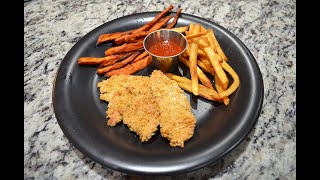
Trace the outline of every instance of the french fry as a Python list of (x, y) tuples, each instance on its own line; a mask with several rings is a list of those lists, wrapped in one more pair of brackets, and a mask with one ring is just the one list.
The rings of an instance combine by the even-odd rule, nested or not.
[(195, 24), (191, 23), (190, 23), (189, 27), (189, 31), (187, 31), (191, 34), (192, 34), (194, 30)]
[(205, 57), (206, 57), (206, 55), (202, 49), (198, 48), (198, 56)]
[(202, 25), (201, 28), (201, 32), (205, 32), (208, 31), (205, 36), (208, 37), (205, 39), (207, 39), (210, 46), (214, 51), (217, 59), (218, 59), (219, 62), (222, 62), (223, 60), (221, 56), (217, 53), (217, 49), (213, 40), (213, 39), (210, 34), (212, 30), (213, 29), (206, 30)]
[[(209, 100), (221, 102), (221, 99), (218, 93), (213, 89), (211, 89), (203, 85), (199, 84), (199, 94), (200, 96), (205, 98)], [(181, 88), (191, 93), (192, 93), (192, 89), (191, 80), (187, 78), (170, 73), (165, 73), (169, 78), (175, 80)]]
[(207, 30), (204, 26), (200, 25), (200, 32), (206, 32)]
[(204, 40), (204, 38), (199, 38), (198, 42), (199, 42), (200, 47), (206, 54), (209, 59), (209, 60), (215, 71), (215, 76), (216, 74), (219, 78), (221, 82), (223, 87), (226, 88), (228, 85), (228, 79), (220, 63), (217, 59), (215, 55), (214, 51)]
[[(209, 33), (213, 33), (211, 31), (213, 30), (211, 29), (208, 30), (202, 26), (201, 27), (201, 32), (205, 32), (208, 31), (210, 32), (206, 34), (207, 39), (210, 46), (215, 52), (216, 53), (217, 53), (217, 52), (214, 41), (213, 42), (213, 38), (211, 38)], [(219, 61), (220, 62), (222, 61), (221, 56), (220, 58), (220, 54), (219, 57), (217, 56), (217, 58)], [(215, 54), (217, 55), (218, 55), (218, 54)]]
[(182, 27), (173, 28), (170, 30), (176, 31), (183, 34), (184, 33), (188, 30), (189, 27), (188, 26), (184, 26)]
[(198, 58), (197, 63), (199, 67), (200, 67), (205, 71), (211, 74), (212, 75), (214, 75), (214, 68), (213, 70), (212, 66), (209, 65), (209, 66), (205, 64), (200, 60)]
[[(214, 76), (215, 86), (218, 93), (221, 93), (227, 89), (223, 89), (222, 86), (222, 85), (218, 77), (216, 76)], [(223, 103), (227, 106), (229, 103), (230, 99), (227, 97), (223, 97), (225, 98), (222, 98)]]
[(229, 88), (224, 91), (221, 93), (219, 93), (219, 94), (221, 98), (228, 97), (230, 95), (238, 88), (240, 84), (240, 80), (237, 74), (232, 68), (226, 61), (223, 61), (221, 64), (223, 68), (224, 69), (230, 74), (233, 79), (233, 81)]
[(121, 68), (107, 72), (104, 76), (106, 77), (110, 77), (114, 75), (118, 75), (123, 74), (130, 75), (135, 73), (147, 67), (152, 63), (151, 57), (150, 55), (146, 57), (135, 62), (129, 64)]
[(212, 66), (212, 65), (207, 57), (201, 57), (198, 59), (206, 65), (206, 66), (214, 68)]
[(143, 41), (138, 41), (140, 42), (134, 43), (124, 44), (120, 46), (112, 47), (106, 50), (105, 53), (106, 56), (114, 54), (116, 54), (130, 52), (141, 49), (143, 46)]
[[(196, 43), (196, 39), (191, 39), (192, 43), (190, 45), (190, 52), (189, 50), (190, 55), (189, 60), (190, 58), (190, 70), (192, 86), (192, 91), (194, 95), (199, 95), (199, 85), (197, 71), (197, 60), (198, 48), (198, 44)], [(192, 33), (198, 33), (200, 30), (200, 26), (196, 25), (195, 25), (192, 31), (189, 32)], [(191, 27), (191, 23), (190, 25), (190, 29), (192, 29)]]
[(207, 32), (196, 33), (190, 34), (185, 36), (187, 40), (190, 40), (194, 38), (200, 37), (207, 34), (209, 31), (205, 31)]
[(133, 61), (136, 57), (140, 55), (142, 53), (139, 51), (131, 55), (127, 58), (122, 61), (112, 64), (112, 65), (101, 68), (98, 68), (97, 71), (98, 74), (101, 75), (105, 74), (105, 73), (110, 71), (113, 70), (118, 69), (128, 64)]
[(221, 56), (219, 54), (215, 53), (215, 55), (218, 61), (221, 63), (223, 60)]
[(213, 50), (217, 53), (216, 47), (213, 39), (211, 35), (212, 35), (212, 29), (210, 29), (208, 34), (206, 34), (206, 36), (210, 45)]
[(182, 53), (182, 56), (190, 58), (189, 57), (190, 47), (190, 43), (187, 43), (186, 47), (186, 51), (185, 49), (184, 53)]
[[(203, 83), (202, 84), (211, 89), (213, 89), (213, 87), (211, 81), (209, 79), (198, 66), (196, 67), (198, 78), (199, 76), (199, 80)], [(183, 57), (180, 57), (179, 60), (188, 67), (190, 68), (190, 64), (191, 64), (189, 60)]]
[(213, 41), (216, 48), (216, 52), (221, 56), (224, 61), (227, 61), (227, 57), (225, 55), (218, 42), (215, 35), (213, 30), (212, 30), (208, 33), (209, 35), (209, 36), (212, 40)]
[[(189, 56), (190, 46), (190, 44), (193, 42), (189, 41), (188, 42), (187, 47), (185, 52), (183, 53), (185, 56)], [(199, 47), (198, 50), (198, 56), (202, 57), (206, 57), (206, 55), (203, 51), (203, 49), (202, 51)]]
[(170, 29), (174, 27), (176, 24), (181, 13), (182, 9), (180, 8), (177, 12), (173, 21), (171, 22), (173, 23), (168, 24), (166, 27), (166, 29)]
[[(192, 93), (192, 89), (191, 84), (187, 84), (182, 82), (176, 81), (177, 82), (179, 87), (191, 93)], [(199, 95), (204, 98), (212, 101), (215, 101), (214, 97), (213, 99), (212, 96), (205, 91), (200, 91), (200, 94)]]
[[(198, 51), (198, 56), (204, 57), (208, 57), (207, 56), (201, 48), (199, 48)], [(223, 60), (220, 55), (214, 52), (217, 59), (220, 63), (223, 61)], [(205, 42), (201, 41), (203, 47), (204, 46), (208, 45), (210, 45)]]

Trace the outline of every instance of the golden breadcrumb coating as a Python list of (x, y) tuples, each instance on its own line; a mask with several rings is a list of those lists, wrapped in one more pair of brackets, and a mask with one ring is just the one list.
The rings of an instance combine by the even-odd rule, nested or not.
[(159, 124), (159, 110), (158, 105), (155, 100), (150, 91), (150, 77), (140, 76), (119, 75), (117, 76), (113, 76), (107, 80), (98, 83), (98, 87), (100, 87), (100, 99), (104, 100), (109, 102), (107, 113), (107, 115), (109, 118), (107, 124), (110, 126), (114, 126), (122, 120), (124, 124), (128, 126), (130, 130), (136, 132), (142, 142), (147, 141), (153, 136)]
[(172, 80), (166, 76), (159, 70), (155, 70), (151, 75), (151, 88), (156, 100), (158, 103), (160, 111), (160, 129), (161, 135), (169, 140), (172, 147), (179, 146), (184, 148), (184, 142), (191, 138), (193, 136), (196, 122), (195, 118), (191, 112), (190, 104), (187, 98), (183, 93), (183, 91), (174, 80)]
[(159, 70), (154, 70), (151, 76), (116, 75), (109, 78), (98, 83), (98, 87), (100, 88), (100, 99), (109, 102), (107, 112), (108, 122), (106, 123), (110, 126), (114, 126), (121, 121), (128, 126), (130, 130), (136, 132), (142, 142), (147, 141), (154, 135), (159, 123), (161, 135), (169, 140), (172, 147), (181, 146), (179, 147), (184, 147), (184, 142), (191, 138), (194, 134), (195, 124), (196, 120), (191, 112), (190, 104), (183, 92), (176, 82), (170, 79)]

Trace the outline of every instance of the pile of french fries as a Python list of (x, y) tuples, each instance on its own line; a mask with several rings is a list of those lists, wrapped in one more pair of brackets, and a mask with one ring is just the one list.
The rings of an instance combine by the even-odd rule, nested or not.
[[(212, 101), (223, 102), (227, 106), (229, 103), (229, 96), (238, 88), (240, 84), (240, 80), (237, 74), (227, 62), (228, 60), (226, 56), (220, 46), (215, 35), (213, 30), (205, 28), (199, 24), (195, 24), (191, 23), (185, 32), (184, 32), (188, 41), (188, 46), (186, 51), (180, 57), (180, 61), (184, 64), (189, 67), (191, 79), (170, 73), (165, 73), (168, 77), (176, 81), (181, 88), (197, 96), (200, 96)], [(232, 83), (229, 87), (229, 80), (226, 73), (230, 74), (233, 79)], [(207, 77), (206, 73), (210, 74), (214, 77), (212, 81)]]
[[(175, 30), (182, 33), (186, 31), (188, 27), (177, 28), (173, 28), (176, 24), (181, 13), (182, 9), (179, 9), (176, 13), (175, 17), (167, 14), (173, 9), (173, 5), (170, 6), (155, 16), (153, 20), (140, 27), (139, 28), (123, 32), (116, 32), (105, 34), (101, 34), (98, 38), (96, 45), (107, 42), (113, 42), (114, 46), (105, 50), (105, 57), (81, 57), (77, 60), (79, 65), (97, 65), (97, 75), (103, 75), (109, 77), (114, 75), (125, 74), (129, 75), (137, 72), (149, 66), (152, 62), (151, 57), (143, 48), (143, 41), (145, 36), (152, 32), (163, 28)], [(172, 22), (168, 23), (173, 17)]]

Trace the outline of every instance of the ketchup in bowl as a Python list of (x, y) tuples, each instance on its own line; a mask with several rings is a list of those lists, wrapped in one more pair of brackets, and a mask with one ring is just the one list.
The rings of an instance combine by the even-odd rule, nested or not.
[(152, 32), (145, 37), (144, 42), (143, 41), (144, 48), (152, 57), (152, 64), (156, 69), (160, 69), (161, 71), (166, 72), (174, 71), (177, 67), (179, 57), (186, 49), (187, 45), (187, 41), (185, 37), (180, 33), (172, 30), (166, 29), (163, 29)]
[(160, 41), (155, 43), (150, 46), (149, 51), (151, 53), (158, 56), (173, 56), (182, 52), (183, 48), (176, 43), (172, 40), (169, 39), (162, 42)]

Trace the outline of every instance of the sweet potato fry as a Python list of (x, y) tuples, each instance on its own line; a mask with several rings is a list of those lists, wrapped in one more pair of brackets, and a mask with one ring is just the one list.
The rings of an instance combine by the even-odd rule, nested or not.
[(114, 59), (115, 59), (115, 55), (110, 55), (112, 56), (100, 57), (80, 57), (78, 60), (78, 64), (81, 65), (100, 65), (102, 61), (110, 61)]
[[(213, 87), (211, 81), (209, 79), (198, 66), (196, 67), (198, 78), (199, 76), (199, 80), (203, 83), (202, 84), (211, 89), (213, 89)], [(183, 57), (180, 57), (179, 60), (181, 62), (186, 65), (186, 66), (190, 68), (190, 61), (187, 59)]]
[(166, 13), (167, 13), (173, 9), (173, 5), (171, 4), (169, 7), (158, 14), (157, 15), (154, 19), (143, 26), (133, 31), (132, 34), (142, 31), (144, 31), (148, 30), (157, 22), (163, 17), (164, 17)]
[(143, 46), (143, 41), (140, 41), (136, 43), (132, 43), (124, 44), (120, 46), (118, 46), (112, 47), (106, 50), (105, 53), (106, 56), (114, 54), (116, 54), (130, 52), (141, 49)]
[(146, 51), (145, 51), (142, 53), (131, 62), (133, 63), (140, 60), (140, 59), (144, 58), (150, 54)]
[(169, 21), (172, 17), (173, 16), (169, 15), (165, 17), (161, 20), (161, 21), (157, 23), (148, 30), (147, 32), (150, 33), (154, 31), (159, 29)]
[(125, 42), (125, 38), (126, 40), (131, 34), (135, 34), (140, 32), (142, 31), (146, 31), (148, 30), (163, 17), (164, 17), (166, 13), (167, 13), (171, 10), (173, 9), (173, 5), (170, 5), (169, 7), (158, 14), (157, 15), (153, 20), (144, 25), (139, 28), (136, 29), (132, 31), (130, 35), (127, 35), (116, 38), (115, 41), (116, 44), (119, 45)]
[(146, 31), (142, 31), (135, 33), (134, 33), (130, 35), (125, 38), (124, 42), (128, 43), (132, 42), (136, 39), (143, 38), (149, 34), (150, 33), (156, 30), (158, 30), (172, 18), (172, 16), (167, 16), (153, 26), (150, 30)]
[(124, 43), (126, 38), (130, 37), (130, 34), (125, 34), (127, 35), (124, 35), (115, 39), (114, 42), (116, 45), (120, 45)]
[(101, 68), (98, 68), (97, 71), (98, 74), (101, 75), (105, 74), (105, 73), (110, 71), (113, 70), (118, 69), (128, 64), (134, 60), (135, 58), (141, 54), (141, 51), (138, 51), (134, 53), (127, 58), (122, 61), (115, 63), (112, 65)]
[[(223, 89), (222, 86), (222, 85), (218, 77), (216, 76), (214, 76), (215, 86), (218, 93), (221, 93), (227, 89)], [(229, 104), (230, 100), (228, 97), (223, 97), (225, 98), (222, 98), (223, 103), (227, 106)]]
[(109, 61), (102, 63), (101, 64), (97, 69), (99, 69), (115, 64), (117, 62), (127, 58), (135, 52), (131, 52), (130, 55), (128, 52), (128, 55), (121, 58)]
[(132, 43), (136, 43), (142, 41), (143, 43), (144, 38), (138, 38), (140, 39), (135, 39), (129, 42)]
[(169, 29), (170, 29), (174, 27), (176, 24), (181, 13), (182, 9), (180, 8), (176, 13), (176, 14), (173, 21), (164, 28)]
[(115, 39), (124, 35), (130, 34), (133, 31), (131, 30), (124, 32), (118, 32), (105, 34), (101, 34), (98, 38), (96, 45), (98, 45), (104, 42), (115, 40)]
[(148, 56), (144, 58), (137, 61), (133, 63), (128, 64), (125, 66), (119, 69), (113, 70), (108, 72), (103, 76), (110, 77), (114, 75), (125, 74), (130, 75), (135, 73), (147, 67), (152, 63), (151, 56)]
[(230, 74), (233, 79), (233, 81), (229, 88), (224, 91), (221, 93), (219, 93), (220, 97), (222, 98), (226, 97), (230, 95), (239, 87), (240, 81), (239, 76), (237, 74), (232, 68), (226, 61), (223, 61), (221, 64), (223, 68), (224, 69)]
[(98, 65), (103, 64), (108, 62), (112, 62), (124, 59), (131, 55), (134, 52), (128, 52), (130, 53), (125, 53), (121, 54), (111, 55), (104, 57), (80, 57), (78, 60), (78, 64), (81, 65)]
[(102, 34), (98, 37), (98, 39), (96, 45), (100, 44), (100, 43), (113, 40), (119, 37), (124, 33), (120, 32), (114, 32), (116, 33)]

